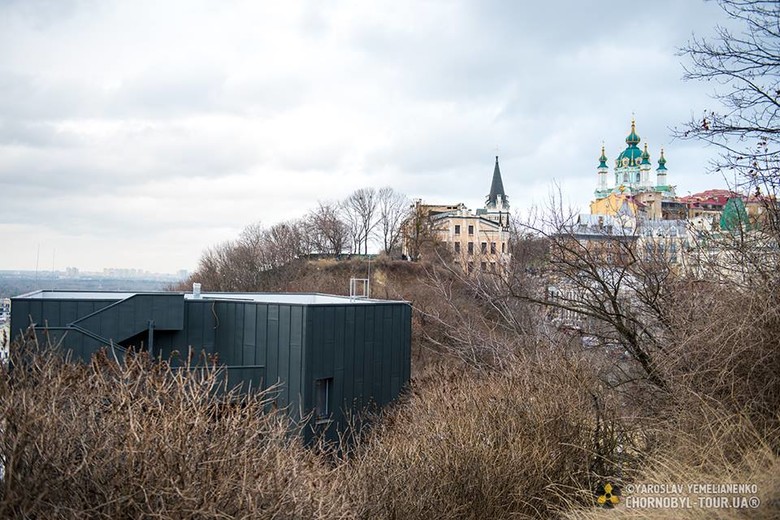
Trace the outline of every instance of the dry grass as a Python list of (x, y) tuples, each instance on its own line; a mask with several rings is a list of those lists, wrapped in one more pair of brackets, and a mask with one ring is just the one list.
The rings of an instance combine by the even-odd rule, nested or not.
[(560, 505), (559, 490), (589, 488), (593, 463), (593, 438), (594, 414), (591, 398), (579, 383), (575, 369), (530, 359), (508, 372), (488, 374), (442, 372), (429, 375), (426, 384), (384, 420), (357, 448), (340, 470), (360, 518), (446, 519), (457, 518), (485, 519), (546, 517)]
[(673, 342), (667, 346), (663, 369), (670, 382), (671, 393), (663, 401), (644, 406), (645, 412), (654, 414), (651, 422), (645, 421), (647, 437), (652, 440), (645, 448), (645, 461), (640, 471), (632, 475), (627, 483), (660, 484), (722, 484), (735, 483), (756, 485), (760, 508), (713, 507), (698, 503), (698, 499), (717, 496), (749, 498), (754, 495), (728, 494), (717, 495), (685, 492), (680, 495), (691, 499), (691, 509), (631, 508), (626, 502), (613, 511), (573, 508), (566, 516), (570, 518), (595, 519), (600, 518), (654, 519), (669, 518), (695, 519), (780, 518), (780, 338), (780, 304), (772, 287), (757, 286), (745, 291), (734, 285), (696, 282), (679, 285), (677, 302), (669, 311), (675, 332)]
[[(780, 517), (780, 456), (770, 445), (765, 432), (755, 426), (746, 416), (733, 413), (700, 401), (701, 406), (683, 411), (676, 417), (677, 426), (668, 421), (661, 424), (657, 435), (665, 441), (665, 447), (648, 460), (642, 472), (634, 478), (634, 483), (672, 485), (683, 485), (682, 494), (636, 494), (632, 496), (678, 496), (690, 498), (691, 508), (677, 508), (673, 509), (626, 507), (630, 505), (623, 496), (623, 504), (609, 511), (593, 508), (573, 508), (565, 517), (572, 519), (592, 520), (617, 518), (653, 520), (670, 518), (691, 519), (733, 519), (742, 518), (775, 519)], [(755, 484), (760, 504), (759, 508), (714, 507), (710, 504), (697, 502), (699, 498), (719, 496), (749, 498), (753, 494), (712, 494), (689, 492), (688, 484)]]
[(14, 349), (14, 370), (4, 368), (0, 385), (0, 412), (4, 418), (0, 450), (6, 468), (0, 491), (0, 516), (23, 518), (112, 518), (153, 516), (161, 518), (469, 518), (545, 517), (561, 505), (561, 490), (589, 487), (594, 463), (594, 411), (581, 366), (549, 363), (547, 356), (531, 356), (512, 370), (490, 374), (454, 369), (450, 363), (429, 370), (410, 395), (387, 414), (354, 446), (341, 446), (341, 456), (329, 459), (317, 451), (304, 448), (284, 415), (266, 410), (263, 393), (243, 398), (220, 390), (215, 369), (175, 371), (138, 354), (120, 365), (100, 354), (88, 365), (74, 364), (29, 342)]
[(302, 445), (283, 415), (264, 411), (264, 394), (238, 399), (231, 393), (220, 393), (216, 370), (173, 371), (164, 365), (151, 365), (145, 356), (131, 356), (122, 365), (99, 356), (88, 366), (68, 362), (29, 343), (15, 348), (13, 371), (3, 367), (0, 377), (0, 413), (3, 417), (0, 453), (6, 470), (0, 490), (0, 517), (37, 518), (348, 518), (350, 509), (331, 484), (333, 470)]

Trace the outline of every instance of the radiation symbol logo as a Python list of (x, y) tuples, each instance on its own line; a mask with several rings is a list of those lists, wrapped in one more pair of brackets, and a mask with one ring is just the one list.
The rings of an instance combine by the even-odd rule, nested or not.
[(605, 484), (599, 485), (596, 492), (598, 506), (606, 508), (614, 508), (620, 501), (621, 491), (619, 487), (608, 482)]

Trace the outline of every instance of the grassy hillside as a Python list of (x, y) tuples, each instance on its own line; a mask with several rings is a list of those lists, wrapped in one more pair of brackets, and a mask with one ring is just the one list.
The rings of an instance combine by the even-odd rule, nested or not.
[[(32, 368), (21, 377), (0, 373), (0, 410), (5, 420), (0, 450), (8, 469), (0, 487), (0, 515), (10, 517), (189, 517), (422, 519), (581, 518), (776, 518), (780, 509), (780, 380), (780, 305), (772, 288), (749, 290), (670, 280), (669, 332), (657, 367), (666, 387), (649, 382), (621, 348), (584, 341), (578, 331), (552, 326), (548, 310), (523, 298), (517, 286), (507, 293), (489, 278), (468, 278), (444, 267), (380, 259), (371, 262), (372, 297), (409, 300), (413, 307), (413, 378), (407, 393), (363, 430), (349, 432), (349, 443), (305, 449), (285, 434), (284, 417), (262, 412), (260, 403), (247, 401), (245, 408), (215, 408), (207, 382), (167, 373), (165, 367), (152, 370), (142, 358), (120, 366), (101, 358), (89, 366), (65, 367), (56, 357), (25, 343)], [(723, 484), (754, 484), (760, 507), (637, 508), (634, 500), (648, 495), (630, 489), (640, 484)], [(349, 277), (366, 277), (366, 260), (311, 260), (268, 275), (262, 283), (274, 290), (348, 294)], [(614, 511), (601, 508), (607, 482), (622, 492)], [(205, 291), (222, 289), (198, 277)], [(685, 491), (691, 500), (707, 496)]]

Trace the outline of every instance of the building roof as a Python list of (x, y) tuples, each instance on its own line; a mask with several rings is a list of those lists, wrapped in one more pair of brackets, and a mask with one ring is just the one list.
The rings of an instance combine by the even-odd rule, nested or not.
[(663, 148), (661, 148), (660, 153), (660, 157), (658, 161), (658, 166), (657, 170), (660, 174), (660, 172), (665, 172), (667, 169), (665, 165), (666, 165), (666, 160), (664, 156), (664, 152)]
[(650, 157), (647, 146), (647, 143), (645, 143), (644, 148), (644, 150), (641, 156), (642, 159), (641, 164), (645, 165), (649, 165), (650, 163)]
[(626, 158), (628, 159), (628, 166), (639, 166), (642, 152), (640, 150), (636, 145), (631, 145), (624, 150), (624, 151), (620, 153), (616, 160), (616, 166), (622, 168), (623, 166), (623, 159)]
[(680, 197), (680, 201), (686, 204), (690, 207), (707, 206), (724, 206), (729, 199), (734, 198), (745, 198), (744, 196), (731, 190), (719, 189), (712, 189), (682, 197)]
[(635, 120), (632, 116), (631, 128), (631, 132), (626, 138), (626, 143), (635, 147), (640, 142), (640, 138), (636, 132), (635, 125)]
[[(201, 299), (214, 300), (225, 300), (248, 301), (260, 303), (292, 304), (318, 305), (323, 304), (327, 305), (340, 304), (367, 303), (401, 303), (398, 301), (373, 299), (365, 298), (351, 298), (348, 296), (343, 296), (315, 293), (201, 293)], [(185, 293), (184, 297), (188, 300), (196, 299), (192, 293)]]
[(495, 205), (497, 202), (498, 194), (505, 198), (505, 194), (500, 170), (498, 156), (496, 156), (496, 160), (491, 184), (490, 192), (487, 203)]
[(631, 132), (626, 138), (626, 142), (628, 146), (625, 150), (620, 153), (616, 160), (616, 167), (620, 168), (623, 167), (623, 159), (628, 159), (626, 166), (639, 166), (642, 155), (642, 152), (637, 146), (641, 139), (636, 132), (635, 127), (635, 121), (632, 117)]
[(688, 224), (687, 220), (677, 219), (670, 219), (668, 220), (641, 220), (639, 227), (641, 233), (646, 235), (661, 236), (684, 236), (688, 229)]
[(45, 290), (39, 290), (17, 296), (14, 299), (33, 299), (37, 300), (58, 299), (102, 300), (116, 301), (128, 298), (138, 294), (134, 292), (106, 291), (67, 291)]
[[(203, 292), (199, 298), (203, 300), (240, 301), (262, 303), (310, 305), (330, 305), (364, 303), (401, 303), (398, 301), (382, 300), (315, 293), (222, 293), (218, 292), (208, 293)], [(185, 300), (198, 299), (191, 293), (161, 292), (143, 293), (110, 291), (69, 291), (41, 290), (18, 296), (14, 299), (45, 300), (93, 300), (116, 301), (123, 300), (141, 294), (157, 294), (164, 295), (181, 294)]]
[(725, 205), (720, 220), (720, 228), (723, 230), (737, 230), (739, 229), (746, 230), (750, 228), (750, 223), (743, 200), (735, 197), (736, 198), (730, 198)]
[(605, 148), (603, 144), (602, 146), (601, 155), (599, 158), (599, 162), (600, 160), (598, 167), (600, 169), (604, 168), (608, 168), (607, 164), (606, 163), (608, 159), (607, 158), (605, 152)]
[(580, 214), (572, 225), (565, 227), (565, 232), (579, 237), (600, 238), (627, 238), (631, 239), (635, 238), (634, 230), (630, 223), (632, 220), (609, 215)]

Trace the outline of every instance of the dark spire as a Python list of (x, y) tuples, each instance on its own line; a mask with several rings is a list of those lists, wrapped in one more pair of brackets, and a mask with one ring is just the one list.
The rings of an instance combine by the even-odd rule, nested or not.
[(496, 160), (492, 180), (490, 191), (486, 205), (495, 207), (498, 199), (498, 195), (501, 195), (502, 199), (506, 199), (498, 160), (498, 156), (496, 156)]

